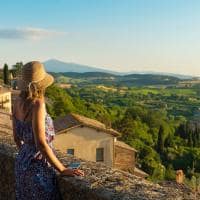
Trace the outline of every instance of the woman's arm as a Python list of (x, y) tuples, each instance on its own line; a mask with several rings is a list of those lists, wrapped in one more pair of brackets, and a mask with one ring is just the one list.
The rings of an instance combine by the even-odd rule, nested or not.
[(37, 147), (38, 147), (40, 151), (43, 155), (49, 162), (55, 168), (64, 176), (73, 176), (75, 175), (80, 176), (84, 176), (84, 172), (78, 169), (74, 169), (76, 170), (66, 168), (57, 158), (50, 147), (49, 146), (46, 141), (45, 130), (45, 105), (43, 100), (41, 99), (39, 100), (37, 100), (34, 106), (33, 111), (32, 123), (34, 135)]
[(50, 147), (49, 146), (46, 141), (45, 130), (45, 105), (43, 100), (41, 99), (35, 102), (33, 109), (32, 123), (35, 140), (36, 144), (38, 148), (46, 159), (47, 159), (52, 166), (53, 166), (60, 172), (64, 171), (66, 169), (65, 167), (57, 158)]

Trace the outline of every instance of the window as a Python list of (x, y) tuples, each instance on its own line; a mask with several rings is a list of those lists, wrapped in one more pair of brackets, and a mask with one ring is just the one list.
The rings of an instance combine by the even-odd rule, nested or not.
[(70, 155), (74, 155), (74, 149), (67, 149), (67, 154)]
[(99, 162), (104, 161), (104, 148), (97, 148), (96, 151), (96, 162)]

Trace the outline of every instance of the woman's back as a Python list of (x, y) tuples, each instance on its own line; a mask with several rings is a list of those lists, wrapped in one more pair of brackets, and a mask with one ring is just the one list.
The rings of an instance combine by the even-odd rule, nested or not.
[[(14, 127), (16, 136), (22, 143), (19, 149), (19, 153), (16, 157), (15, 163), (16, 185), (16, 193), (17, 199), (23, 200), (28, 199), (34, 199), (39, 196), (41, 200), (42, 199), (58, 199), (60, 198), (55, 196), (58, 195), (58, 191), (56, 191), (56, 186), (55, 171), (47, 160), (38, 149), (34, 138), (34, 134), (32, 124), (32, 113), (34, 108), (34, 104), (30, 103), (27, 108), (23, 109), (23, 104), (22, 100), (18, 99), (13, 110), (14, 110), (13, 116), (14, 118)], [(45, 134), (47, 143), (52, 149), (52, 141), (54, 137), (53, 121), (47, 113), (45, 115)], [(29, 188), (33, 188), (34, 184), (38, 186), (32, 190)]]
[(25, 109), (24, 103), (21, 98), (18, 98), (15, 103), (13, 109), (13, 114), (14, 126), (13, 128), (15, 129), (16, 137), (24, 143), (27, 144), (35, 144), (34, 139), (32, 125), (32, 113), (33, 105), (31, 102)]
[[(20, 140), (24, 142), (24, 144), (27, 144), (36, 146), (33, 130), (32, 123), (32, 115), (34, 107), (34, 103), (33, 102), (29, 102), (29, 104), (26, 104), (26, 108), (24, 108), (24, 103), (22, 99), (20, 98), (18, 99), (17, 99), (15, 104), (13, 116), (15, 121), (14, 130), (15, 128), (16, 135)], [(50, 116), (46, 111), (45, 113), (45, 130), (46, 140), (51, 147), (52, 147), (52, 141), (54, 138), (55, 134), (54, 129), (53, 122)]]

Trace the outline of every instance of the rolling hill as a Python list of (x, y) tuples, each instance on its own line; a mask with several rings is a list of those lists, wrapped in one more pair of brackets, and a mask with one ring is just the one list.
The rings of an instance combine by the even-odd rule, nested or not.
[(112, 71), (94, 67), (80, 64), (72, 63), (65, 62), (54, 59), (51, 59), (44, 62), (45, 68), (50, 72), (74, 72), (78, 73), (93, 72), (102, 72), (114, 74), (120, 74), (120, 73)]
[(174, 77), (181, 79), (192, 79), (193, 77), (189, 75), (186, 75), (163, 72), (147, 71), (138, 71), (122, 72), (118, 72), (110, 70), (103, 69), (100, 67), (96, 67), (85, 65), (69, 62), (65, 62), (55, 59), (50, 59), (44, 62), (45, 67), (49, 72), (62, 73), (69, 73), (67, 72), (76, 73), (80, 73), (95, 72), (99, 72), (107, 74), (118, 75), (126, 75), (137, 74), (142, 75), (147, 74), (156, 75), (160, 75)]
[(136, 86), (145, 86), (158, 85), (156, 86), (163, 85), (169, 86), (172, 85), (177, 85), (181, 80), (181, 79), (171, 76), (162, 75), (146, 74), (140, 74), (120, 75), (114, 75), (109, 73), (101, 72), (87, 72), (83, 73), (69, 72), (59, 73), (51, 72), (51, 74), (55, 77), (58, 82), (62, 82), (72, 84), (76, 83), (77, 84), (83, 87), (86, 83), (87, 85), (96, 84), (101, 84), (109, 86), (129, 86), (127, 87)]

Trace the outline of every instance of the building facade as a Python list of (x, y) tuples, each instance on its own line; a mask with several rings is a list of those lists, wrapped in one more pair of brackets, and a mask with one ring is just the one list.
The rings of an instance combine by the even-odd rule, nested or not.
[(54, 147), (65, 153), (70, 154), (82, 159), (92, 161), (98, 162), (102, 162), (109, 166), (113, 166), (113, 151), (114, 139), (111, 135), (107, 134), (102, 131), (101, 132), (89, 127), (83, 127), (85, 126), (81, 127), (77, 127), (67, 131), (60, 134), (57, 134), (54, 141)]
[(11, 112), (11, 93), (10, 89), (6, 88), (2, 86), (0, 86), (0, 109), (3, 110), (8, 111), (6, 112)]
[(55, 148), (62, 152), (85, 160), (97, 162), (101, 162), (105, 164), (110, 167), (134, 173), (134, 171), (139, 171), (138, 175), (144, 177), (148, 176), (146, 173), (136, 169), (136, 156), (137, 150), (136, 150), (123, 142), (117, 139), (121, 134), (115, 130), (111, 128), (107, 128), (104, 124), (96, 120), (75, 114), (70, 114), (66, 116), (58, 119), (54, 121), (54, 125), (56, 133), (56, 136), (53, 144)]

